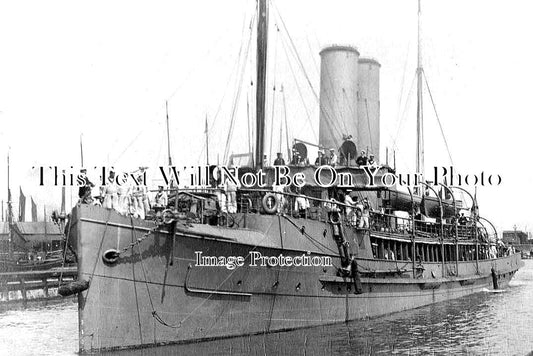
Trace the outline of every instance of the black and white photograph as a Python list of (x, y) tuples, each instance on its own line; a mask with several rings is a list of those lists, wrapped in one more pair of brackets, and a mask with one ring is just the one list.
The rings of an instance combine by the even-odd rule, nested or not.
[(286, 0), (108, 1), (0, 1), (0, 355), (533, 355), (533, 169), (529, 163), (533, 110), (530, 103), (533, 79), (532, 6), (529, 1), (473, 0)]

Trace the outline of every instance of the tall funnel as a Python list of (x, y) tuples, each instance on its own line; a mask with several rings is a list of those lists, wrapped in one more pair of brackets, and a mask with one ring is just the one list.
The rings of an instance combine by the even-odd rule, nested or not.
[(379, 81), (380, 63), (373, 59), (359, 57), (358, 88), (359, 93), (358, 100), (358, 131), (356, 139), (357, 151), (364, 150), (375, 155), (375, 159), (378, 163), (380, 159), (379, 153), (380, 143), (380, 111), (379, 88)]
[(358, 108), (357, 104), (358, 78), (358, 68), (359, 52), (355, 47), (347, 46), (331, 46), (325, 48), (320, 52), (321, 60), (320, 87), (320, 101), (319, 144), (326, 148), (333, 148), (337, 150), (343, 142), (343, 137), (350, 135), (355, 138), (358, 130)]

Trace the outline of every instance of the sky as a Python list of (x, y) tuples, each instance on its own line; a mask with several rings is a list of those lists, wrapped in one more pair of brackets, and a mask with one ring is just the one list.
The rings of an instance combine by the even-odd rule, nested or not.
[[(248, 45), (255, 4), (254, 0), (210, 1), (85, 1), (0, 1), (0, 156), (5, 163), (9, 149), (11, 160), (11, 185), (16, 209), (19, 186), (38, 203), (41, 217), (43, 204), (49, 211), (60, 206), (60, 187), (40, 186), (35, 167), (59, 166), (77, 172), (80, 166), (80, 134), (83, 138), (84, 163), (86, 167), (112, 165), (129, 172), (140, 166), (156, 167), (167, 163), (165, 102), (168, 102), (172, 159), (176, 165), (196, 165), (205, 162), (205, 119), (209, 128), (209, 151), (211, 163), (223, 160), (232, 116), (235, 118), (228, 153), (245, 152), (249, 146), (248, 111), (253, 111), (254, 40)], [(481, 214), (495, 223), (499, 230), (516, 228), (531, 230), (533, 223), (530, 207), (533, 172), (528, 161), (532, 110), (530, 103), (533, 55), (530, 44), (533, 25), (529, 19), (532, 5), (528, 1), (422, 0), (422, 45), (423, 65), (456, 171), (467, 174), (501, 175), (501, 185), (477, 187)], [(272, 152), (278, 151), (280, 125), (286, 109), (291, 137), (317, 142), (319, 106), (313, 92), (319, 92), (319, 49), (332, 44), (356, 45), (362, 56), (372, 57), (380, 61), (381, 151), (396, 149), (398, 169), (414, 172), (416, 97), (413, 82), (416, 66), (417, 5), (416, 0), (332, 1), (273, 0), (270, 12), (268, 88), (278, 88), (267, 97), (267, 131), (272, 133)], [(424, 95), (426, 170), (451, 164), (427, 90)], [(6, 163), (0, 164), (0, 199), (7, 200)], [(67, 208), (76, 201), (76, 190), (67, 188)], [(267, 154), (270, 150), (270, 133), (267, 137)], [(285, 105), (279, 88), (284, 87)]]

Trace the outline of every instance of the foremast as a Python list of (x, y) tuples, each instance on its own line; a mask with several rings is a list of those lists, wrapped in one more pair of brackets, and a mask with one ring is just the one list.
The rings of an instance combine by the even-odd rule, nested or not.
[(255, 159), (254, 165), (256, 169), (261, 169), (263, 166), (265, 126), (266, 91), (267, 48), (268, 28), (268, 11), (267, 0), (258, 0), (258, 13), (257, 36), (257, 58), (256, 103), (256, 136)]
[(8, 149), (7, 162), (7, 188), (8, 192), (7, 211), (8, 224), (9, 228), (8, 249), (9, 258), (13, 258), (13, 221), (12, 200), (10, 188), (10, 157)]
[(422, 181), (425, 175), (424, 156), (424, 143), (423, 120), (423, 101), (422, 97), (423, 91), (423, 84), (422, 80), (423, 70), (422, 62), (421, 39), (421, 0), (418, 0), (418, 21), (417, 52), (417, 68), (416, 72), (417, 80), (417, 131), (416, 164), (416, 172), (421, 175)]

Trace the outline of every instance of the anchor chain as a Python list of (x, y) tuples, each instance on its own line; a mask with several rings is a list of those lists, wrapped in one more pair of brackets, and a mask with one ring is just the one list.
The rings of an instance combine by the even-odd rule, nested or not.
[(111, 265), (115, 264), (120, 256), (130, 250), (137, 246), (150, 236), (151, 234), (159, 228), (159, 225), (154, 228), (148, 231), (134, 241), (130, 243), (126, 246), (119, 250), (114, 249), (110, 249), (104, 252), (102, 256), (104, 263)]
[(129, 250), (133, 249), (134, 247), (138, 245), (154, 232), (157, 228), (158, 227), (155, 228), (150, 230), (144, 234), (140, 237), (136, 239), (137, 240), (129, 244), (125, 247), (121, 249), (121, 250), (117, 252), (119, 255), (128, 251)]

